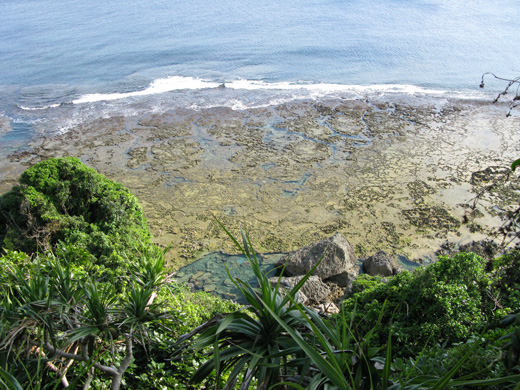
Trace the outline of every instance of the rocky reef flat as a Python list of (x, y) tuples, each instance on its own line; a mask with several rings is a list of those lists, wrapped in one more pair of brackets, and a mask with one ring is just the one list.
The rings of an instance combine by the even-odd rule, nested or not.
[(484, 238), (490, 228), (500, 225), (502, 212), (520, 200), (514, 181), (483, 197), (475, 209), (468, 208), (476, 194), (496, 179), (507, 175), (507, 166), (520, 155), (520, 117), (506, 118), (507, 108), (489, 103), (440, 99), (388, 99), (375, 97), (367, 100), (340, 99), (286, 103), (275, 106), (238, 110), (226, 108), (182, 109), (139, 117), (111, 117), (83, 123), (64, 134), (35, 139), (28, 150), (11, 154), (0, 170), (0, 191), (7, 191), (26, 167), (49, 157), (76, 156), (93, 168), (128, 187), (141, 202), (156, 242), (164, 246), (170, 245), (169, 264), (177, 269), (205, 253), (217, 250), (234, 251), (232, 244), (215, 221), (215, 216), (232, 230), (247, 227), (258, 250), (264, 252), (287, 252), (339, 232), (352, 243), (359, 257), (381, 250), (419, 262), (429, 256), (445, 241), (460, 243)]

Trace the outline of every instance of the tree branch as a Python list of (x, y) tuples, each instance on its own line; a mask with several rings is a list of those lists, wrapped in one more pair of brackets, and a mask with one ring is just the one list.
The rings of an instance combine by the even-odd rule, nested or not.
[[(46, 342), (42, 345), (46, 350), (57, 356), (78, 361), (88, 362), (90, 360), (87, 355), (84, 354), (80, 355), (73, 353), (66, 352), (57, 348), (53, 347), (50, 343)], [(115, 367), (111, 366), (106, 366), (99, 363), (94, 363), (93, 367), (112, 376), (118, 376), (118, 371)]]
[(487, 72), (482, 75), (481, 82), (479, 86), (480, 88), (484, 88), (485, 85), (484, 80), (486, 75), (490, 75), (494, 77), (494, 78), (498, 80), (505, 81), (509, 84), (500, 92), (494, 100), (493, 103), (497, 103), (501, 97), (507, 95), (510, 88), (516, 84), (517, 86), (516, 90), (515, 95), (511, 100), (508, 113), (507, 112), (506, 117), (510, 116), (513, 109), (519, 105), (516, 101), (520, 100), (519, 89), (520, 91), (520, 76), (512, 79), (500, 77), (491, 72)]

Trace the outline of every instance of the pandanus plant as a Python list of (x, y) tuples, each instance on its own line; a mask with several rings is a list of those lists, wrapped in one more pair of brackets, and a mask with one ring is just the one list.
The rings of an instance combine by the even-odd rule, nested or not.
[[(81, 382), (84, 389), (88, 389), (96, 371), (111, 376), (111, 390), (120, 389), (123, 376), (133, 360), (134, 343), (146, 340), (147, 325), (168, 315), (153, 300), (156, 290), (164, 280), (164, 257), (161, 251), (155, 250), (143, 255), (142, 270), (135, 275), (135, 283), (129, 281), (125, 290), (121, 293), (116, 291), (113, 284), (96, 282), (92, 280), (78, 280), (68, 264), (64, 265), (50, 254), (42, 255), (42, 264), (31, 272), (15, 266), (9, 272), (15, 287), (10, 295), (3, 298), (3, 315), (10, 307), (9, 317), (2, 315), (3, 324), (7, 330), (3, 343), (5, 350), (10, 351), (9, 361), (27, 362), (22, 356), (31, 356), (42, 362), (55, 373), (64, 388), (70, 385), (67, 374), (73, 364), (75, 370), (72, 376), (77, 384)], [(27, 388), (39, 388), (32, 386), (36, 381), (26, 377), (20, 379)], [(9, 381), (13, 378), (0, 372), (0, 380)]]
[[(302, 351), (292, 336), (287, 333), (285, 326), (297, 332), (305, 331), (306, 322), (299, 303), (297, 303), (297, 292), (310, 275), (303, 278), (292, 290), (282, 293), (279, 283), (272, 286), (266, 273), (262, 272), (260, 263), (246, 233), (242, 233), (242, 246), (221, 223), (221, 226), (248, 260), (258, 283), (258, 287), (254, 287), (239, 278), (232, 276), (228, 269), (228, 275), (243, 296), (247, 304), (242, 310), (224, 315), (212, 320), (179, 339), (176, 345), (181, 346), (176, 353), (178, 357), (187, 349), (204, 351), (208, 349), (211, 356), (195, 373), (191, 380), (194, 383), (200, 383), (215, 371), (218, 385), (226, 375), (224, 389), (232, 389), (240, 378), (241, 382), (240, 389), (248, 389), (254, 378), (258, 389), (267, 389), (280, 382), (283, 376), (292, 370), (288, 362), (288, 356), (298, 356)], [(195, 335), (199, 335), (194, 341), (185, 343)]]
[(290, 291), (281, 290), (280, 280), (273, 286), (262, 269), (247, 234), (242, 232), (242, 244), (219, 222), (222, 227), (249, 262), (258, 283), (258, 287), (252, 286), (240, 279), (228, 275), (246, 300), (247, 304), (241, 311), (216, 317), (177, 340), (176, 359), (182, 358), (188, 350), (205, 352), (208, 359), (200, 366), (191, 379), (191, 383), (200, 383), (213, 373), (217, 376), (216, 387), (223, 385), (225, 390), (235, 388), (240, 379), (240, 389), (245, 390), (255, 383), (258, 390), (280, 388), (357, 390), (379, 389), (384, 390), (416, 390), (475, 387), (513, 383), (520, 379), (520, 374), (488, 380), (472, 380), (473, 374), (454, 379), (460, 368), (471, 356), (478, 343), (474, 344), (462, 358), (442, 375), (428, 375), (421, 372), (415, 366), (402, 373), (393, 372), (396, 367), (392, 359), (391, 326), (386, 346), (375, 346), (371, 340), (384, 314), (384, 306), (372, 330), (359, 336), (354, 321), (355, 313), (343, 313), (333, 319), (324, 318), (298, 302), (298, 291), (313, 272), (319, 263)]

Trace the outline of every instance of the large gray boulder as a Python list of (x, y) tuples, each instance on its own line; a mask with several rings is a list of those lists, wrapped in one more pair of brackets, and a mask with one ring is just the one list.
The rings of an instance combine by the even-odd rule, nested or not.
[[(307, 279), (299, 291), (300, 296), (299, 296), (301, 304), (317, 304), (326, 301), (331, 293), (330, 288), (317, 276), (312, 275)], [(281, 277), (280, 282), (280, 286), (288, 290), (292, 289), (304, 276), (295, 276), (293, 277)], [(278, 282), (278, 277), (273, 277), (269, 279), (272, 286), (275, 286)]]
[(343, 235), (338, 233), (332, 237), (314, 243), (304, 247), (283, 257), (277, 264), (277, 268), (282, 268), (285, 264), (284, 275), (288, 276), (305, 275), (315, 266), (325, 253), (323, 259), (313, 274), (324, 280), (335, 277), (341, 281), (338, 284), (346, 286), (353, 275), (357, 275), (356, 259), (354, 249), (351, 244), (347, 241)]
[(372, 276), (380, 275), (381, 276), (390, 276), (395, 275), (401, 272), (401, 267), (387, 254), (381, 250), (369, 257), (364, 260), (362, 265), (364, 272)]

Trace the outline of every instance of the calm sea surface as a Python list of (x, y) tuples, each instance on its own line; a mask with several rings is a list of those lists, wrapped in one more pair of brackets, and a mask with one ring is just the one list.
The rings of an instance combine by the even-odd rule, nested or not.
[[(507, 78), (520, 75), (520, 2), (516, 0), (273, 0), (266, 2), (251, 0), (182, 0), (90, 0), (1, 0), (0, 5), (0, 116), (7, 117), (13, 130), (1, 135), (0, 146), (13, 146), (34, 132), (47, 133), (64, 131), (80, 122), (102, 116), (162, 111), (178, 106), (195, 108), (222, 105), (237, 109), (278, 103), (292, 99), (336, 95), (357, 97), (373, 93), (402, 93), (483, 97), (478, 87), (481, 74), (489, 70)], [(498, 83), (485, 90), (490, 92), (499, 87)]]

